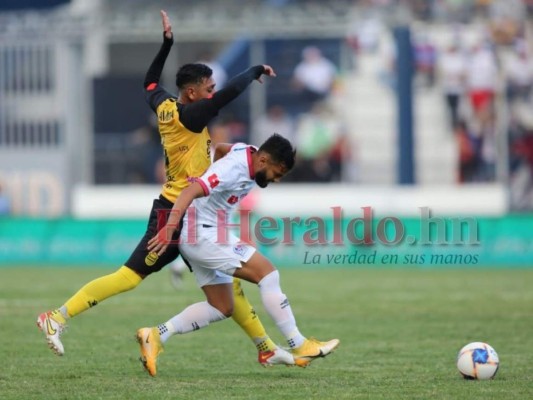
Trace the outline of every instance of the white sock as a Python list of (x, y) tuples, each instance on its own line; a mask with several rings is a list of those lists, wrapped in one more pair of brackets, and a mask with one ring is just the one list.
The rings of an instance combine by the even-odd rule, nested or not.
[(274, 321), (279, 330), (283, 334), (291, 348), (295, 348), (300, 346), (304, 343), (305, 338), (299, 331), (287, 297), (281, 292), (279, 272), (275, 270), (263, 278), (258, 284), (262, 301), (267, 312)]
[(158, 325), (158, 327), (162, 343), (165, 343), (172, 335), (179, 334), (183, 334), (200, 329), (210, 324), (210, 323), (220, 321), (226, 318), (220, 311), (209, 304), (207, 301), (191, 304), (180, 313), (169, 320), (166, 323)]
[(64, 305), (60, 307), (59, 310), (61, 314), (65, 319), (65, 320), (69, 319), (69, 318), (66, 306)]

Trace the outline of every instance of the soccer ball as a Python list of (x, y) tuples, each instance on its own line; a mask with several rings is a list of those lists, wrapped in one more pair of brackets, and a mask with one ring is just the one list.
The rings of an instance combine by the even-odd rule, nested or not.
[(499, 367), (499, 358), (495, 350), (488, 344), (481, 342), (473, 342), (463, 347), (459, 352), (457, 358), (457, 367), (462, 375), (466, 379), (474, 379), (483, 380), (492, 379), (495, 375)]

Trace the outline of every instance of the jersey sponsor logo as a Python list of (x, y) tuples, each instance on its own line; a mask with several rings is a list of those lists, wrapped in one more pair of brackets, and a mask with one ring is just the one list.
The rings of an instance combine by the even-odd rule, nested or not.
[(184, 146), (180, 146), (176, 149), (181, 152), (185, 152), (189, 150), (189, 146), (185, 145)]
[(145, 264), (148, 266), (153, 266), (157, 261), (159, 257), (157, 253), (155, 252), (151, 252), (146, 256), (145, 260)]
[(212, 189), (216, 187), (220, 182), (217, 175), (215, 174), (213, 174), (209, 176), (208, 179), (209, 184)]
[(240, 245), (235, 245), (233, 248), (233, 252), (238, 255), (243, 256), (244, 256), (245, 252), (246, 252), (246, 248), (244, 246)]
[(174, 111), (172, 110), (163, 110), (158, 114), (158, 118), (160, 122), (167, 122), (173, 120), (174, 116)]
[(228, 203), (233, 205), (234, 204), (238, 202), (239, 200), (240, 199), (236, 196), (234, 195), (231, 195), (227, 200)]

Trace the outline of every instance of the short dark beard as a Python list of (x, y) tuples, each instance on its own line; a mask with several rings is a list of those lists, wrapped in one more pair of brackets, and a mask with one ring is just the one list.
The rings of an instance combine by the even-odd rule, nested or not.
[(267, 179), (265, 171), (256, 171), (254, 179), (255, 181), (259, 187), (263, 188), (267, 187), (269, 183), (267, 180)]

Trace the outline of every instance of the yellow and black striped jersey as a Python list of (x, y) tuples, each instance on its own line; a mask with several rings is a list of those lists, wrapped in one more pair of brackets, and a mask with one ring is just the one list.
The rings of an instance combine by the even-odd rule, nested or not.
[(211, 162), (210, 148), (211, 142), (207, 127), (204, 127), (200, 133), (193, 132), (183, 125), (180, 119), (180, 107), (177, 103), (175, 98), (169, 97), (157, 106), (156, 111), (158, 120), (158, 124), (164, 153), (166, 180), (163, 186), (162, 195), (170, 201), (174, 203), (182, 190), (190, 184), (191, 180), (202, 175), (209, 166)]

